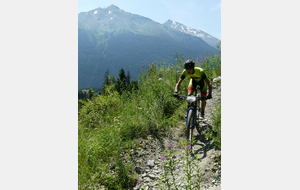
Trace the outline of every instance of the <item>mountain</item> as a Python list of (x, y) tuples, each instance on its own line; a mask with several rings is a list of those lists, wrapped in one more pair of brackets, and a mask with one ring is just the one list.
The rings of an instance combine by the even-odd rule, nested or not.
[(122, 67), (126, 73), (128, 70), (135, 81), (139, 73), (139, 69), (145, 64), (150, 64), (154, 62), (163, 60), (175, 63), (174, 53), (179, 52), (186, 57), (190, 56), (195, 57), (205, 55), (205, 53), (216, 53), (217, 50), (199, 37), (184, 33), (164, 24), (161, 24), (145, 17), (122, 10), (114, 5), (104, 8), (97, 8), (87, 12), (78, 13), (78, 89), (93, 87), (101, 87), (104, 80), (104, 74), (108, 69), (110, 75), (114, 75), (118, 79), (118, 73)]
[(173, 21), (169, 19), (169, 20), (164, 23), (164, 25), (171, 27), (177, 30), (185, 33), (188, 34), (198, 37), (202, 39), (208, 44), (213, 47), (216, 47), (220, 40), (216, 38), (201, 30), (197, 30), (189, 27), (183, 24), (176, 22)]

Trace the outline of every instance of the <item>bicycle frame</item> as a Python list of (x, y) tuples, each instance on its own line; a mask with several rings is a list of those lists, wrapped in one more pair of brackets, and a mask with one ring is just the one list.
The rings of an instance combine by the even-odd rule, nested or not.
[[(195, 129), (196, 117), (198, 117), (197, 113), (198, 107), (198, 101), (199, 101), (203, 98), (199, 97), (199, 96), (197, 92), (198, 89), (200, 89), (198, 85), (198, 88), (197, 86), (194, 93), (196, 98), (195, 101), (190, 102), (191, 104), (189, 105), (191, 105), (187, 110), (187, 117), (188, 119), (189, 110), (192, 109), (193, 109), (194, 116), (193, 117), (193, 125), (192, 129)], [(188, 122), (186, 119), (186, 127), (187, 129), (187, 124)], [(186, 96), (187, 98), (189, 97), (187, 96)]]
[[(201, 105), (200, 104), (200, 100), (206, 99), (206, 97), (201, 97), (197, 92), (197, 90), (201, 88), (197, 87), (196, 88), (194, 94), (195, 95), (187, 96), (179, 96), (176, 98), (184, 100), (185, 99), (189, 102), (189, 106), (187, 110), (186, 121), (186, 133), (188, 141), (192, 144), (192, 142), (193, 130), (194, 130), (197, 125), (197, 128), (199, 123), (196, 122), (200, 122), (199, 119), (199, 113)], [(193, 115), (189, 115), (190, 113), (191, 111)], [(198, 105), (199, 102), (199, 107)], [(194, 118), (191, 118), (192, 117)]]

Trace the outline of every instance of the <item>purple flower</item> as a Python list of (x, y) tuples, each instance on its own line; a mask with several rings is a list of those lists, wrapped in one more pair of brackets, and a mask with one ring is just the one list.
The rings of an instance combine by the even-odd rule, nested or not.
[(173, 143), (174, 142), (169, 142), (169, 144), (170, 148), (174, 148)]
[(166, 159), (166, 157), (161, 157), (161, 161), (167, 160)]
[(189, 149), (191, 149), (191, 146), (189, 145), (186, 147)]

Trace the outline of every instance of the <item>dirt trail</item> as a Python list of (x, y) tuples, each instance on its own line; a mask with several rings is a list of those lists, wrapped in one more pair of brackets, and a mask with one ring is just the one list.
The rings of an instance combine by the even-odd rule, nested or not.
[[(172, 134), (167, 135), (169, 137), (157, 139), (154, 135), (150, 135), (145, 139), (140, 140), (140, 147), (132, 155), (132, 159), (135, 164), (135, 170), (138, 176), (138, 183), (143, 185), (147, 189), (159, 189), (158, 183), (162, 171), (160, 165), (161, 157), (165, 156), (162, 154), (171, 141), (174, 143), (174, 148), (178, 153), (174, 156), (178, 163), (175, 172), (178, 176), (176, 180), (180, 186), (181, 189), (185, 189), (185, 184), (182, 179), (184, 176), (184, 151), (181, 147), (179, 142), (185, 140), (184, 130), (185, 126), (185, 120), (178, 122), (178, 126), (172, 129)], [(202, 183), (201, 189), (208, 190), (221, 190), (221, 150), (216, 150), (211, 139), (206, 138), (204, 134), (197, 130), (194, 130), (193, 136), (196, 137), (196, 141), (193, 146), (194, 156), (197, 155), (202, 160), (196, 164), (201, 167), (202, 180), (201, 185)], [(211, 113), (220, 105), (221, 97), (221, 82), (213, 85), (213, 98), (207, 101), (205, 121), (201, 123), (204, 131), (208, 128), (213, 128), (211, 119)], [(139, 189), (138, 185), (132, 189)]]

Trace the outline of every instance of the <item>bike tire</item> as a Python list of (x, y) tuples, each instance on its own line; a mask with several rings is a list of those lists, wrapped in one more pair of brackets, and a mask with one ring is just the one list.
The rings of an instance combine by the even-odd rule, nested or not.
[(192, 145), (193, 130), (193, 126), (194, 110), (192, 109), (190, 109), (188, 113), (187, 122), (186, 134), (186, 138), (189, 144)]

